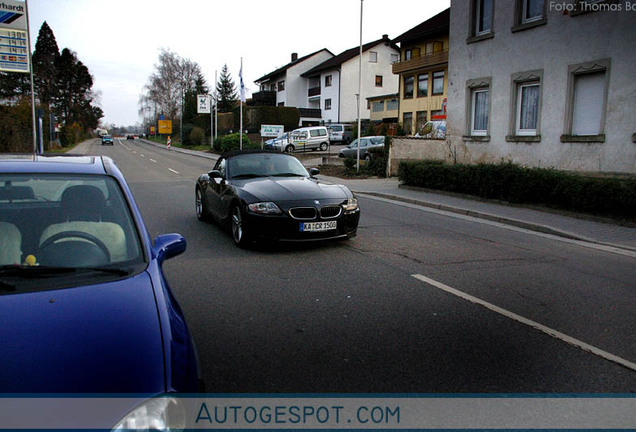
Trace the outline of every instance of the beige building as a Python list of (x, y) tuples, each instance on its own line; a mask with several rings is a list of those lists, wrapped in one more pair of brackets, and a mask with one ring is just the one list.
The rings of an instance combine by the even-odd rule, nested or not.
[(508, 161), (527, 166), (550, 167), (562, 170), (612, 172), (636, 174), (636, 52), (633, 45), (636, 40), (636, 14), (628, 10), (625, 2), (602, 0), (574, 0), (562, 3), (539, 0), (516, 0), (512, 2), (484, 2), (477, 0), (453, 0), (451, 10), (450, 84), (448, 94), (448, 120), (449, 142), (457, 161), (471, 163)]
[(399, 121), (407, 135), (415, 134), (427, 121), (446, 119), (445, 106), (448, 82), (448, 73), (450, 9), (447, 9), (394, 39), (400, 46), (400, 61), (393, 64), (393, 73), (399, 76)]

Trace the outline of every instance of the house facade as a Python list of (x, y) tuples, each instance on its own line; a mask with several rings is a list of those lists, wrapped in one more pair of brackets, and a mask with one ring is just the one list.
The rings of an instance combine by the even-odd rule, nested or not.
[(261, 91), (252, 95), (258, 105), (268, 105), (296, 107), (303, 110), (308, 115), (314, 116), (316, 121), (320, 121), (320, 112), (307, 109), (312, 107), (307, 104), (307, 96), (309, 83), (307, 79), (300, 76), (305, 72), (333, 57), (335, 57), (328, 49), (323, 49), (299, 58), (297, 53), (292, 53), (291, 62), (267, 74), (255, 81)]
[(419, 131), (427, 121), (445, 119), (446, 115), (444, 103), (447, 98), (449, 54), (449, 34), (450, 10), (447, 9), (438, 14), (394, 39), (395, 42), (400, 44), (400, 60), (392, 65), (392, 72), (399, 76), (399, 109), (398, 118), (406, 134), (411, 135)]
[(507, 160), (523, 165), (576, 171), (636, 173), (636, 81), (633, 74), (636, 69), (636, 19), (634, 13), (626, 10), (624, 1), (574, 0), (555, 2), (544, 0), (514, 0), (510, 2), (474, 0), (453, 0), (450, 15), (450, 71), (448, 91), (448, 125), (450, 145), (458, 161), (471, 163)]
[[(321, 108), (322, 120), (326, 123), (349, 123), (357, 121), (358, 117), (357, 109), (359, 86), (359, 63), (360, 47), (354, 47), (318, 65), (301, 75), (308, 80), (309, 87), (306, 97), (308, 107)], [(399, 55), (399, 49), (387, 36), (383, 35), (381, 39), (365, 44), (362, 49), (361, 104), (360, 119), (370, 119), (370, 110), (366, 100), (370, 97), (383, 95), (398, 92), (398, 83), (391, 69), (391, 64), (397, 60)]]

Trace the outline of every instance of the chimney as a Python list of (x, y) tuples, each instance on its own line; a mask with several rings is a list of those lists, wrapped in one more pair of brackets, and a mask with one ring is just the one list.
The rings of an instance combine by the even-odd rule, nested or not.
[(389, 39), (388, 34), (384, 34), (383, 33), (382, 38), (384, 42), (385, 46), (388, 46), (390, 43)]
[(292, 53), (291, 56), (291, 62), (294, 62), (298, 60), (298, 53)]

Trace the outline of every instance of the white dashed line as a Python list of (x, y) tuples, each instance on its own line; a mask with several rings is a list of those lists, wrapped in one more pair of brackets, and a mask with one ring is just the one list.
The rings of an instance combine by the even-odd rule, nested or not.
[(613, 362), (630, 369), (636, 371), (636, 364), (600, 349), (531, 320), (470, 295), (439, 282), (419, 274), (413, 274), (412, 277), (430, 285), (468, 301), (486, 308), (497, 313), (543, 332), (555, 338), (605, 359)]
[(170, 171), (174, 173), (179, 175), (180, 174), (179, 172), (174, 170), (170, 168), (168, 168)]
[(157, 161), (153, 159), (149, 158), (150, 161), (154, 163), (157, 163)]

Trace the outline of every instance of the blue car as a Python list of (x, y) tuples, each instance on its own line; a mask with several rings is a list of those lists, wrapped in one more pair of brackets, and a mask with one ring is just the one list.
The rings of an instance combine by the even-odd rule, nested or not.
[[(182, 312), (167, 283), (162, 270), (162, 262), (186, 251), (186, 240), (179, 234), (163, 234), (151, 241), (131, 192), (121, 172), (110, 158), (93, 156), (37, 156), (21, 157), (0, 155), (0, 392), (5, 393), (143, 394), (157, 396), (173, 392), (195, 393), (201, 390), (201, 377), (195, 347)], [(143, 405), (129, 409), (132, 416), (146, 411)]]

